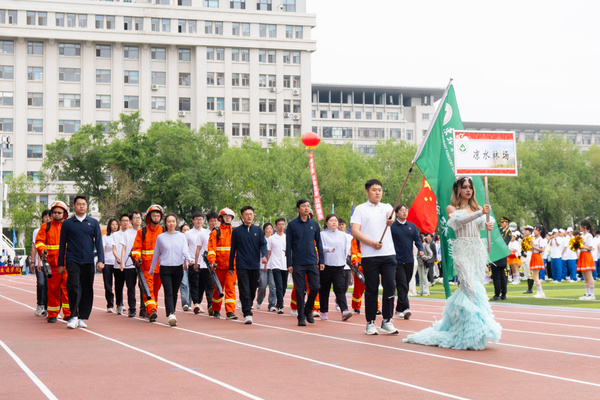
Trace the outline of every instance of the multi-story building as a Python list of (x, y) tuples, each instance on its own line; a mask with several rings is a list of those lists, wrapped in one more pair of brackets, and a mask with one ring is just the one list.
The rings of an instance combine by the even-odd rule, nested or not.
[(319, 134), (327, 143), (340, 144), (350, 142), (362, 153), (371, 155), (377, 142), (389, 139), (404, 140), (411, 143), (420, 144), (435, 114), (434, 102), (440, 99), (445, 89), (426, 88), (312, 84), (312, 131)]

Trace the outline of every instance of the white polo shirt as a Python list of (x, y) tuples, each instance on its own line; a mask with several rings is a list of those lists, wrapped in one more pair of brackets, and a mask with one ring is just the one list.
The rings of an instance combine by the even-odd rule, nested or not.
[(564, 260), (577, 260), (578, 257), (577, 252), (572, 251), (569, 246), (569, 242), (573, 237), (568, 235), (564, 237), (564, 252), (562, 256), (563, 261)]
[[(379, 241), (386, 226), (386, 222), (388, 213), (393, 212), (393, 207), (389, 204), (381, 202), (375, 205), (368, 201), (357, 206), (351, 218), (351, 224), (357, 224), (361, 226), (360, 231), (374, 241)], [(371, 257), (395, 255), (395, 251), (391, 234), (391, 230), (387, 229), (382, 241), (382, 247), (379, 251), (361, 241), (361, 254), (362, 258), (367, 258)]]
[(557, 237), (550, 240), (551, 252), (551, 258), (556, 259), (561, 258), (562, 256), (563, 245), (562, 244), (564, 238), (560, 237)]
[[(197, 237), (196, 247), (200, 247), (200, 252), (198, 258), (198, 264), (200, 269), (207, 269), (208, 267), (205, 262), (203, 256), (204, 252), (208, 251), (208, 244), (211, 231), (208, 229), (202, 229)], [(195, 259), (196, 250), (194, 250), (193, 258)]]
[[(201, 227), (199, 231), (194, 228), (192, 228), (185, 233), (186, 238), (188, 245), (188, 253), (190, 258), (189, 262), (193, 264), (195, 261), (195, 257), (198, 240), (198, 238), (203, 230)], [(201, 254), (199, 260), (199, 262), (201, 258)]]
[(285, 254), (286, 248), (286, 235), (284, 232), (281, 236), (276, 232), (272, 235), (271, 235), (267, 241), (267, 247), (268, 251), (272, 251), (268, 261), (267, 268), (272, 269), (287, 270), (286, 263), (286, 258)]

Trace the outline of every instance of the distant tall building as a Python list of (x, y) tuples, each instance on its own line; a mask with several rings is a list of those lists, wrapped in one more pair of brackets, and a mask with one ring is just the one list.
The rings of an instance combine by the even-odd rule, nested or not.
[[(58, 0), (5, 0), (0, 3), (0, 132), (11, 137), (13, 150), (4, 149), (4, 176), (25, 173), (36, 180), (41, 167), (46, 144), (76, 132), (82, 125), (117, 120), (120, 114), (139, 110), (146, 129), (152, 122), (179, 119), (194, 129), (210, 121), (225, 131), (234, 145), (247, 137), (267, 143), (311, 129), (311, 53), (317, 48), (310, 31), (315, 25), (315, 16), (306, 14), (306, 0), (132, 0), (128, 1)], [(52, 187), (37, 200), (47, 204), (56, 193)], [(292, 118), (284, 118), (285, 112), (294, 114)]]

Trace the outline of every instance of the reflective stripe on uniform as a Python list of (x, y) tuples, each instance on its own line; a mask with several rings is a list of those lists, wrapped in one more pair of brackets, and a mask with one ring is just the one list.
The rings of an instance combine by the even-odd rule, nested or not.
[(217, 247), (217, 251), (230, 251), (230, 247)]
[(352, 297), (352, 300), (355, 302), (361, 302), (362, 300), (362, 296), (359, 298)]
[(234, 299), (227, 299), (226, 298), (225, 303), (236, 303), (236, 300)]
[(154, 251), (152, 250), (142, 250), (141, 253), (142, 255), (146, 254), (144, 255), (153, 255)]
[(60, 306), (58, 307), (52, 307), (48, 306), (47, 309), (47, 311), (58, 311), (60, 310)]
[(291, 300), (291, 304), (296, 304), (298, 303), (294, 300)]
[(35, 247), (38, 248), (43, 246), (46, 244), (39, 242), (41, 243), (36, 244)]
[(217, 254), (213, 251), (210, 251), (206, 254), (209, 255), (214, 255)]
[(224, 298), (221, 298), (215, 299), (213, 296), (212, 301), (212, 302), (217, 303), (221, 303), (223, 299)]
[(62, 305), (63, 309), (69, 309), (69, 304), (68, 303), (66, 304), (63, 303)]
[(150, 305), (156, 305), (156, 302), (155, 302), (151, 300), (148, 300), (145, 302), (144, 303), (146, 307)]
[(58, 250), (60, 246), (58, 245), (46, 245), (47, 249), (50, 250)]
[(132, 251), (131, 254), (135, 256), (137, 256), (135, 255), (139, 256), (142, 254), (138, 251)]

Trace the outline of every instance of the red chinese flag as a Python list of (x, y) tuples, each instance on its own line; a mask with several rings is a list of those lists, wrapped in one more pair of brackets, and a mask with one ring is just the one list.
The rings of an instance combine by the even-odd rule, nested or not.
[(414, 223), (422, 232), (434, 233), (438, 223), (436, 204), (436, 197), (427, 181), (423, 177), (423, 182), (422, 187), (409, 210), (407, 220)]

